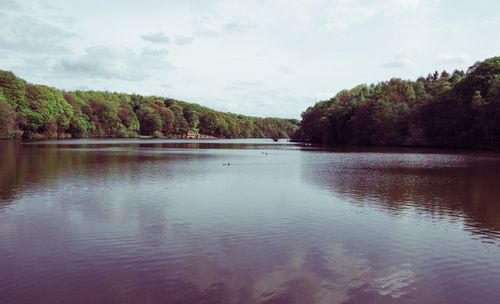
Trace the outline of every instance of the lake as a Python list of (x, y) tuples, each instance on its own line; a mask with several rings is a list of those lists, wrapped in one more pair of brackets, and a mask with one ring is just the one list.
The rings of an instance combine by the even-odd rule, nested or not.
[(374, 303), (498, 303), (500, 296), (500, 154), (473, 151), (390, 148), (344, 148), (306, 147), (284, 141), (260, 140), (111, 140), (73, 140), (24, 143), (17, 141), (0, 141), (0, 303)]

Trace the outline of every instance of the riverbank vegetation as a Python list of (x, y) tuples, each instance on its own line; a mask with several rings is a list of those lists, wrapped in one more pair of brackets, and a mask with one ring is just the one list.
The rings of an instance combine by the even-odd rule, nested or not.
[(30, 139), (47, 138), (88, 137), (136, 137), (140, 135), (160, 137), (179, 137), (190, 130), (215, 137), (228, 138), (290, 137), (308, 142), (341, 145), (422, 146), (445, 147), (500, 147), (500, 57), (494, 57), (475, 64), (466, 71), (436, 72), (412, 81), (395, 78), (375, 84), (357, 86), (349, 90), (343, 90), (331, 99), (319, 102), (302, 113), (302, 122), (292, 119), (260, 118), (220, 112), (195, 104), (161, 97), (119, 93), (91, 91), (63, 91), (42, 85), (29, 84), (10, 72), (0, 71), (0, 138), (25, 138)]
[(295, 135), (296, 139), (310, 142), (340, 145), (377, 145), (410, 146), (461, 147), (500, 147), (500, 56), (476, 63), (465, 72), (456, 70), (451, 73), (445, 72), (436, 72), (425, 77), (421, 77), (414, 81), (404, 80), (395, 78), (387, 81), (369, 85), (360, 85), (348, 90), (341, 91), (331, 99), (319, 102), (302, 113), (301, 127)]
[(28, 83), (11, 72), (0, 70), (0, 138), (20, 138), (31, 139), (85, 137), (135, 137), (142, 135), (160, 137), (180, 137), (190, 130), (214, 137), (227, 138), (239, 138), (288, 137), (297, 130), (298, 119), (260, 118), (220, 112), (195, 104), (161, 97), (119, 93), (91, 91), (64, 91), (46, 86)]

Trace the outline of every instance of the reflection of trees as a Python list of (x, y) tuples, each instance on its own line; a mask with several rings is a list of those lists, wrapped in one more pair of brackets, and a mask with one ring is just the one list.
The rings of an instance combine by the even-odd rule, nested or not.
[[(214, 141), (173, 141), (168, 143), (151, 141), (103, 140), (91, 140), (87, 142), (80, 141), (41, 142), (34, 144), (24, 144), (20, 141), (0, 141), (0, 204), (6, 204), (14, 198), (19, 191), (39, 186), (44, 183), (61, 177), (66, 174), (80, 174), (86, 173), (93, 175), (101, 173), (122, 175), (134, 178), (141, 179), (141, 172), (150, 175), (156, 170), (164, 170), (154, 165), (146, 168), (145, 164), (150, 161), (185, 160), (210, 157), (210, 154), (196, 153), (196, 149), (254, 149), (276, 145), (253, 143), (225, 143)], [(186, 174), (185, 170), (189, 170), (193, 168), (185, 168), (175, 174)], [(195, 153), (187, 153), (181, 149), (188, 149)], [(123, 170), (129, 170), (127, 175)], [(164, 174), (164, 172), (157, 172), (157, 174)]]
[[(165, 166), (169, 166), (175, 159), (179, 160), (178, 156), (161, 153), (155, 153), (155, 149), (160, 151), (163, 145), (149, 145), (141, 146), (137, 144), (105, 145), (71, 145), (39, 145), (23, 144), (19, 141), (0, 141), (0, 206), (10, 203), (20, 191), (40, 187), (49, 182), (68, 176), (88, 175), (90, 184), (93, 176), (118, 175), (122, 178), (140, 179), (142, 174), (157, 174), (163, 181), (168, 173)], [(182, 161), (208, 156), (198, 154), (182, 155)], [(146, 166), (150, 162), (161, 162), (162, 166)], [(183, 174), (183, 170), (178, 170), (177, 175)]]
[(453, 219), (463, 219), (468, 228), (484, 236), (500, 237), (500, 159), (495, 157), (464, 155), (361, 153), (319, 153), (307, 155), (303, 163), (303, 177), (306, 182), (311, 182), (331, 191), (336, 195), (355, 204), (367, 205), (397, 214), (412, 208), (419, 213), (438, 218), (449, 217)]

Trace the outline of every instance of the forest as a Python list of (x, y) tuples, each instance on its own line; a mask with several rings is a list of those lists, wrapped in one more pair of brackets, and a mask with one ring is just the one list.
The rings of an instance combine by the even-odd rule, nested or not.
[(9, 71), (0, 71), (0, 138), (46, 139), (51, 138), (117, 137), (136, 137), (141, 136), (168, 137), (180, 137), (190, 130), (202, 134), (219, 138), (253, 138), (288, 137), (294, 133), (298, 127), (298, 119), (262, 118), (220, 112), (195, 104), (162, 97), (110, 92), (88, 91), (64, 91), (43, 85), (30, 84)]
[(274, 118), (260, 118), (220, 112), (195, 104), (162, 97), (97, 91), (64, 91), (46, 86), (28, 83), (11, 72), (0, 70), (0, 138), (44, 139), (49, 138), (110, 137), (136, 137), (141, 135), (159, 137), (179, 137), (190, 130), (218, 138), (249, 138), (290, 137), (294, 140), (335, 145), (421, 146), (438, 147), (461, 147), (500, 148), (500, 56), (475, 63), (467, 71), (435, 72), (413, 81), (396, 78), (387, 81), (369, 85), (359, 85), (349, 90), (343, 90), (331, 99), (319, 102), (302, 113), (302, 120)]
[(339, 145), (415, 146), (481, 148), (500, 148), (500, 57), (494, 57), (474, 64), (465, 72), (457, 70), (451, 73), (445, 72), (436, 72), (412, 81), (395, 78), (387, 81), (369, 85), (360, 85), (348, 90), (343, 90), (331, 99), (319, 102), (302, 113), (300, 128), (294, 136), (295, 140), (302, 140), (307, 142)]

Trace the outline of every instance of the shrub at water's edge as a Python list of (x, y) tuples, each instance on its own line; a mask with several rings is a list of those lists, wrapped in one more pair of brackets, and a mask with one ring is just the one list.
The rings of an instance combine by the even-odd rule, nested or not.
[(137, 137), (141, 135), (159, 137), (181, 137), (189, 131), (206, 135), (206, 137), (239, 138), (288, 137), (297, 130), (298, 120), (274, 118), (260, 118), (220, 112), (199, 105), (161, 97), (119, 93), (91, 91), (78, 91), (68, 92), (42, 85), (30, 84), (8, 71), (0, 71), (0, 138), (23, 138), (30, 139), (88, 137)]
[(343, 90), (331, 99), (319, 102), (302, 113), (302, 119), (299, 130), (295, 135), (295, 139), (311, 142), (339, 145), (383, 145), (406, 146), (467, 147), (500, 147), (500, 57), (494, 57), (475, 64), (465, 72), (457, 70), (450, 74), (444, 71), (440, 73), (429, 74), (426, 78), (422, 77), (414, 81), (395, 79), (371, 85), (360, 85), (350, 90)]

